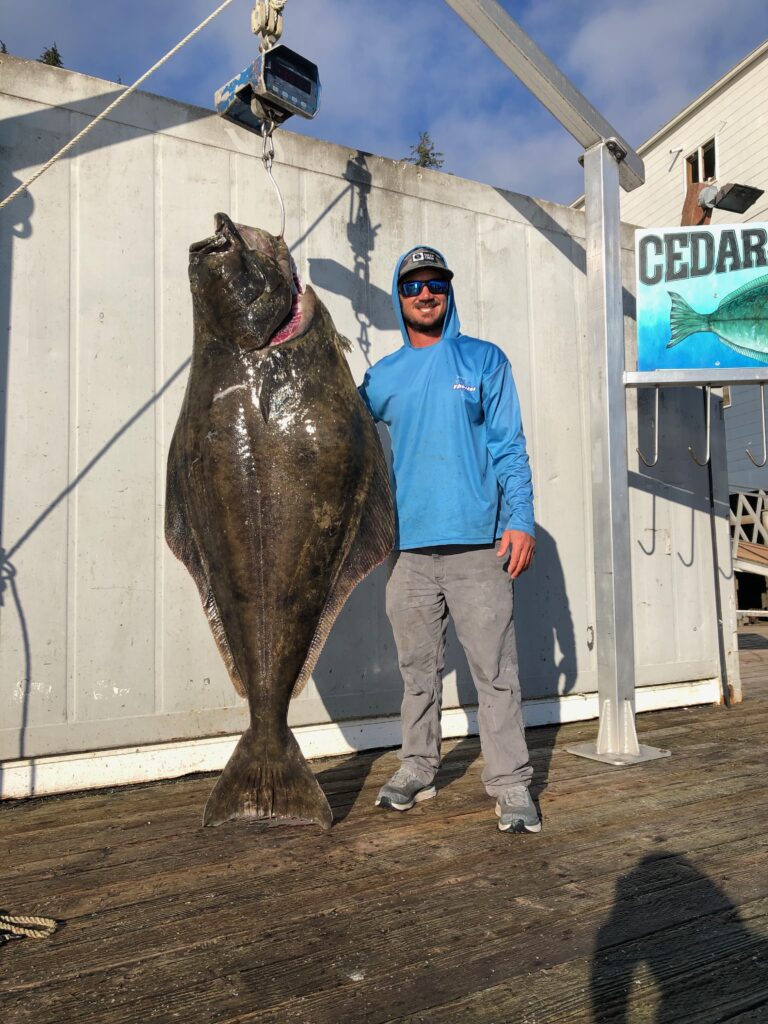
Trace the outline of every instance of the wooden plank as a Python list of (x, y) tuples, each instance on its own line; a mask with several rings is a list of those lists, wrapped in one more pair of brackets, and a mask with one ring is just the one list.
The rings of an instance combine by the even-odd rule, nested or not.
[[(653, 1020), (661, 1005), (685, 1012), (685, 992), (707, 992), (706, 1003), (744, 1024), (766, 1010), (766, 995), (752, 971), (764, 947), (768, 885), (768, 789), (763, 752), (768, 704), (763, 696), (734, 708), (683, 709), (638, 716), (643, 741), (673, 747), (672, 759), (626, 770), (567, 756), (561, 745), (595, 735), (595, 722), (528, 732), (546, 828), (540, 836), (503, 836), (495, 829), (491, 802), (482, 789), (476, 739), (448, 744), (439, 797), (400, 816), (372, 808), (374, 793), (397, 764), (393, 751), (327, 761), (314, 766), (341, 820), (328, 835), (313, 829), (271, 829), (239, 823), (216, 830), (200, 829), (199, 816), (212, 777), (20, 804), (0, 808), (1, 892), (9, 910), (61, 914), (69, 923), (48, 942), (18, 941), (4, 946), (0, 1015), (4, 1024), (166, 1021), (231, 1022), (429, 1021), (539, 1021), (548, 1024), (589, 1019), (596, 999), (606, 1024), (621, 1020), (620, 980), (632, 964), (632, 1021)], [(764, 694), (768, 648), (743, 651)], [(740, 989), (721, 991), (714, 980), (722, 968), (747, 977)], [(658, 949), (671, 962), (666, 975), (655, 959)]]

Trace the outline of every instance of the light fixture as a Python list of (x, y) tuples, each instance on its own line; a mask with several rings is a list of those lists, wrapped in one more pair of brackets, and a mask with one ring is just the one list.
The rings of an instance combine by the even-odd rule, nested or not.
[(764, 190), (743, 184), (727, 183), (719, 189), (714, 185), (707, 186), (699, 192), (698, 205), (706, 210), (715, 208), (739, 214), (743, 213), (752, 206), (757, 199), (764, 194)]

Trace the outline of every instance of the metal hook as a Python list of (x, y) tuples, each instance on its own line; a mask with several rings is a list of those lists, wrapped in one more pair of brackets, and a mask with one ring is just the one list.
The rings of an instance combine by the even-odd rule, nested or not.
[(709, 463), (711, 454), (711, 404), (710, 395), (711, 385), (705, 385), (704, 391), (706, 406), (706, 412), (705, 416), (706, 424), (706, 455), (704, 461), (700, 461), (697, 457), (692, 447), (689, 444), (688, 450), (694, 461), (701, 467), (705, 466)]
[(273, 135), (276, 125), (272, 120), (262, 122), (261, 133), (263, 140), (263, 147), (262, 160), (266, 171), (275, 189), (280, 206), (281, 214), (281, 225), (280, 232), (278, 237), (283, 238), (285, 230), (285, 207), (281, 191), (275, 178), (272, 172), (272, 166), (275, 152), (273, 139)]
[(766, 420), (764, 396), (764, 383), (760, 383), (760, 395), (761, 411), (762, 433), (763, 454), (762, 461), (756, 460), (749, 449), (746, 450), (746, 453), (757, 468), (763, 468), (768, 460), (768, 450), (766, 444)]
[(654, 428), (654, 452), (652, 460), (649, 461), (637, 447), (636, 451), (645, 466), (651, 468), (656, 465), (659, 455), (659, 395), (660, 389), (659, 385), (655, 385), (655, 405)]

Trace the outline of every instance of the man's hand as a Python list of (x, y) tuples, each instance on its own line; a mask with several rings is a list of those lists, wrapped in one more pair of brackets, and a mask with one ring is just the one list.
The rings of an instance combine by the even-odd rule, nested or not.
[(530, 567), (535, 548), (535, 539), (524, 531), (514, 530), (505, 530), (502, 536), (499, 548), (497, 552), (497, 558), (509, 557), (509, 563), (507, 571), (512, 579), (516, 578)]

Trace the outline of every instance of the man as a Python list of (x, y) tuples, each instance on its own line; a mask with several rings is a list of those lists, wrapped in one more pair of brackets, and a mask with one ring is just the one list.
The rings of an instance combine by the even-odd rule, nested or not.
[(517, 395), (509, 363), (498, 346), (461, 334), (451, 281), (454, 276), (441, 253), (420, 245), (399, 259), (393, 277), (393, 302), (403, 337), (403, 346), (371, 367), (359, 389), (374, 418), (387, 424), (392, 442), (392, 473), (396, 506), (396, 560), (387, 587), (387, 611), (393, 629), (403, 681), (401, 767), (378, 794), (376, 805), (401, 812), (435, 795), (434, 777), (440, 764), (442, 675), (447, 619), (450, 611), (478, 692), (478, 720), (484, 767), (481, 781), (495, 800), (500, 830), (540, 832), (540, 818), (528, 790), (532, 774), (524, 733), (513, 621), (513, 581), (530, 566), (535, 544), (531, 478)]

